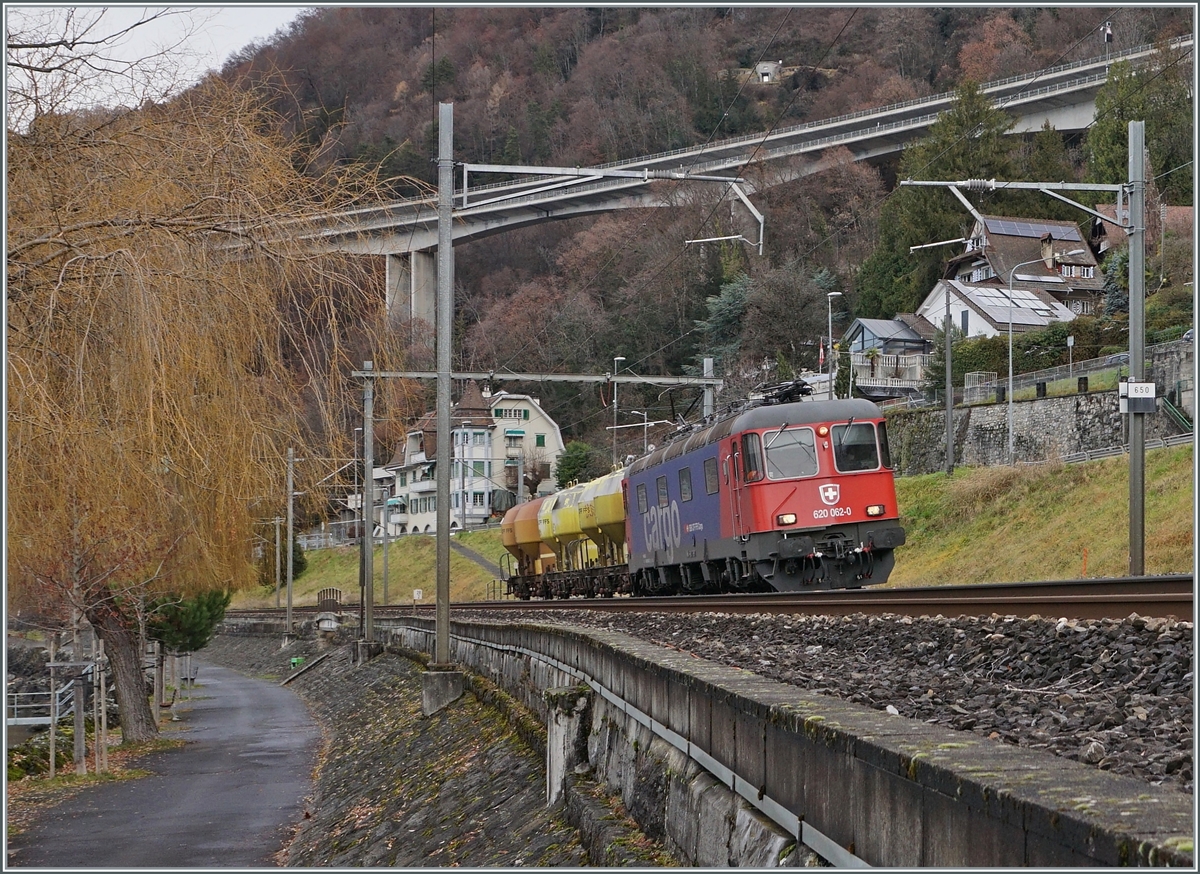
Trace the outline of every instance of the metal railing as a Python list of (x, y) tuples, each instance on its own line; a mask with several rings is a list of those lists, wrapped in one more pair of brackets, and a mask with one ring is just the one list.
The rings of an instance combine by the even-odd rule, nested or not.
[(1161, 408), (1176, 425), (1180, 427), (1184, 433), (1192, 433), (1194, 429), (1193, 422), (1188, 418), (1186, 414), (1172, 403), (1165, 397), (1159, 398)]
[[(6, 724), (16, 726), (49, 725), (51, 721), (51, 690), (30, 692), (6, 693)], [(63, 684), (57, 691), (56, 711), (59, 720), (74, 713), (74, 680)]]
[[(1035, 371), (1014, 375), (1013, 382), (1014, 391), (1036, 387), (1038, 383), (1052, 383), (1095, 374), (1115, 372), (1118, 379), (1129, 374), (1128, 355), (1117, 353)], [(900, 398), (879, 403), (881, 409), (934, 407), (944, 404), (944, 392), (926, 392), (917, 397)], [(992, 403), (999, 393), (997, 389), (1004, 388), (1007, 394), (1008, 378), (998, 376), (994, 379), (971, 386), (967, 403)], [(1155, 353), (1179, 347), (1182, 341), (1175, 340), (1145, 346), (1146, 378), (1152, 380), (1154, 376), (1152, 358)]]
[[(1098, 450), (1087, 450), (1062, 456), (1060, 460), (1065, 463), (1076, 463), (1120, 456), (1128, 454), (1129, 448), (1126, 444)], [(1170, 437), (1146, 439), (1144, 448), (1148, 450), (1165, 448), (1193, 443), (1194, 435), (1190, 433), (1175, 435)], [(1037, 464), (1046, 462), (1022, 462), (1024, 463)]]

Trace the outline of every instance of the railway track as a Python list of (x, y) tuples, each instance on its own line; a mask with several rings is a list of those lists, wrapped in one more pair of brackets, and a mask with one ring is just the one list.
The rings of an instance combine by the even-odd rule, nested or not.
[[(1133, 614), (1191, 620), (1194, 611), (1193, 574), (1041, 582), (878, 589), (872, 588), (820, 592), (584, 599), (577, 598), (541, 601), (501, 600), (451, 603), (451, 612), (466, 610), (486, 612), (588, 610), (619, 612), (699, 612), (791, 614), (840, 616), (854, 614), (958, 617), (991, 614), (1079, 619), (1121, 619)], [(379, 619), (414, 614), (433, 617), (435, 604), (374, 606), (374, 616)], [(230, 617), (283, 616), (283, 609), (227, 610)], [(304, 616), (317, 613), (316, 606), (293, 607), (293, 614)], [(357, 603), (341, 605), (342, 613), (357, 615), (360, 608)]]

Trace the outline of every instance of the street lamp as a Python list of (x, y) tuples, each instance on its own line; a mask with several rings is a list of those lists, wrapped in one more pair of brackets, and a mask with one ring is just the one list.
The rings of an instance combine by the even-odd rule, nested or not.
[[(948, 476), (952, 476), (954, 471), (954, 440), (953, 409), (954, 403), (952, 373), (951, 289), (949, 283), (943, 283), (945, 291), (945, 309), (943, 325), (944, 335), (946, 426), (946, 454), (945, 471)], [(971, 243), (970, 238), (959, 238), (914, 246), (909, 248), (910, 254), (920, 249), (950, 244)]]
[[(1008, 460), (1009, 465), (1015, 464), (1013, 406), (1013, 282), (1015, 273), (1020, 267), (1046, 261), (1042, 257), (1018, 263), (1010, 270), (1008, 282), (1008, 367), (1007, 400)], [(1061, 258), (1076, 256), (1084, 253), (1084, 249), (1076, 249), (1068, 252), (1053, 254), (1051, 258), (1053, 263), (1058, 263)]]
[(648, 452), (648, 414), (643, 411), (633, 410), (629, 412), (633, 415), (641, 415), (643, 419), (643, 456)]
[(827, 293), (828, 311), (829, 351), (828, 376), (829, 376), (828, 393), (829, 400), (834, 398), (833, 383), (833, 346), (832, 323), (832, 299), (836, 296), (842, 296), (842, 292), (837, 291)]
[(613, 358), (613, 369), (612, 373), (613, 377), (613, 438), (612, 461), (615, 466), (617, 459), (617, 387), (616, 376), (618, 363), (627, 360), (622, 356), (618, 356)]

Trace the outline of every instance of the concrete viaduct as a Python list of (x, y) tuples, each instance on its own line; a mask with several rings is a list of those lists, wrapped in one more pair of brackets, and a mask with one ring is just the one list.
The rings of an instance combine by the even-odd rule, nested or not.
[[(541, 222), (621, 209), (668, 206), (679, 202), (674, 185), (651, 184), (665, 179), (736, 178), (735, 192), (753, 213), (743, 190), (752, 193), (826, 169), (821, 155), (832, 146), (845, 146), (858, 161), (900, 151), (909, 143), (924, 136), (940, 114), (951, 107), (955, 94), (943, 94), (775, 130), (588, 168), (497, 167), (493, 165), (462, 165), (463, 178), (454, 196), (452, 240), (457, 243)], [(386, 256), (387, 310), (398, 319), (422, 319), (433, 325), (436, 282), (437, 200), (434, 196), (328, 215), (306, 237), (325, 250)], [(1036, 132), (1047, 122), (1061, 132), (1082, 132), (1094, 119), (1096, 93), (1105, 82), (1111, 64), (1123, 60), (1137, 63), (1153, 53), (1155, 46), (1145, 46), (985, 84), (982, 91), (1014, 118), (1013, 134)], [(520, 173), (515, 181), (471, 187), (468, 172), (473, 171)], [(1172, 41), (1176, 49), (1191, 49), (1191, 35)]]

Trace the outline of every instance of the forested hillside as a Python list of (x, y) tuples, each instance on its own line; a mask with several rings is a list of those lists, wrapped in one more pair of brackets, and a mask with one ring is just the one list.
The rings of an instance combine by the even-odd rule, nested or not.
[[(1146, 115), (1155, 171), (1171, 170), (1191, 159), (1191, 117), (1190, 56), (1160, 60), (1151, 87), (1127, 88), (1091, 142), (1047, 131), (1028, 139), (1007, 135), (1005, 120), (970, 84), (1020, 74), (1189, 32), (1190, 10), (1137, 7), (912, 8), (795, 6), (711, 8), (316, 8), (267, 44), (249, 47), (227, 63), (221, 75), (266, 93), (303, 148), (305, 170), (382, 171), (396, 197), (415, 195), (435, 179), (436, 105), (453, 101), (456, 160), (584, 167), (964, 88), (960, 107), (927, 144), (874, 166), (834, 154), (828, 171), (768, 190), (755, 201), (766, 217), (766, 252), (761, 258), (737, 242), (686, 247), (683, 241), (743, 232), (713, 191), (687, 192), (676, 209), (628, 211), (514, 231), (456, 248), (456, 367), (604, 373), (618, 354), (637, 373), (677, 373), (714, 354), (731, 393), (818, 366), (818, 340), (826, 331), (828, 291), (840, 291), (833, 314), (836, 334), (856, 316), (887, 316), (913, 308), (930, 286), (944, 252), (907, 253), (910, 245), (961, 235), (967, 216), (946, 191), (894, 189), (895, 176), (921, 169), (930, 178), (1030, 178), (1029, 173), (1110, 182), (1124, 144), (1124, 119)], [(545, 384), (534, 388), (570, 436), (607, 443), (602, 392)], [(979, 202), (984, 211), (1064, 217), (1064, 206), (1046, 198), (996, 195)], [(695, 399), (628, 390), (620, 406), (670, 420)], [(1168, 203), (1191, 203), (1191, 169), (1156, 180)], [(741, 75), (760, 61), (782, 61), (782, 82), (765, 86)]]

